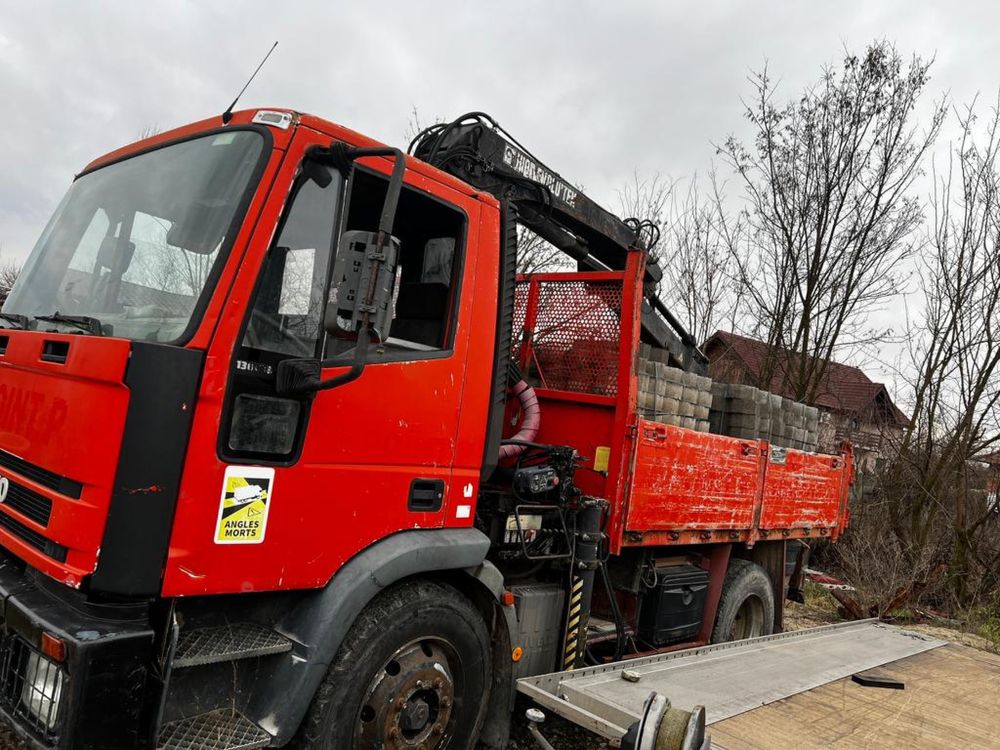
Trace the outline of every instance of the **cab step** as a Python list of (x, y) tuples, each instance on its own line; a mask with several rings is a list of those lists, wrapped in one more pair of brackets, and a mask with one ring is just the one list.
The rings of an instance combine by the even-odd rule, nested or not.
[(158, 750), (250, 750), (266, 747), (272, 738), (267, 732), (241, 715), (230, 711), (220, 710), (168, 723), (161, 728), (157, 746)]
[(272, 629), (252, 623), (239, 623), (223, 626), (198, 628), (187, 631), (181, 631), (176, 648), (173, 661), (173, 668), (191, 667), (221, 662), (258, 657), (287, 652), (292, 649), (292, 641)]

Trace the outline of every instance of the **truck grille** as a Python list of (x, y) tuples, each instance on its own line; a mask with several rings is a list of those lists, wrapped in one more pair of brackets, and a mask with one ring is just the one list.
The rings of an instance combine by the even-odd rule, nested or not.
[(9, 515), (0, 511), (0, 527), (44, 554), (60, 562), (65, 562), (67, 554), (67, 548), (50, 540)]
[(79, 499), (82, 492), (82, 484), (30, 463), (8, 452), (0, 450), (0, 467), (6, 468), (28, 478), (40, 485), (75, 499)]
[(67, 690), (65, 673), (55, 664), (43, 656), (19, 636), (11, 635), (0, 640), (0, 704), (9, 715), (31, 731), (39, 740), (55, 744), (60, 705)]
[(9, 481), (8, 491), (5, 505), (15, 510), (40, 525), (47, 526), (50, 519), (52, 508), (52, 502), (47, 498), (34, 491), (15, 482)]

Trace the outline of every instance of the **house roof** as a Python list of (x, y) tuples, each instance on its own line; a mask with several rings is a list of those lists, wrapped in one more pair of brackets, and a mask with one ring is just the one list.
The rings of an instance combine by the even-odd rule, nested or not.
[[(909, 423), (908, 418), (894, 403), (884, 384), (873, 381), (859, 368), (832, 361), (827, 362), (824, 387), (811, 405), (830, 411), (852, 414), (861, 414), (877, 403), (883, 405), (894, 422), (902, 426)], [(718, 331), (705, 342), (702, 348), (712, 363), (727, 354), (735, 355), (755, 381), (759, 382), (761, 371), (768, 355), (768, 345), (760, 341), (724, 331)], [(776, 372), (772, 377), (767, 390), (789, 398), (795, 398), (780, 370)], [(789, 359), (798, 355), (788, 353)]]

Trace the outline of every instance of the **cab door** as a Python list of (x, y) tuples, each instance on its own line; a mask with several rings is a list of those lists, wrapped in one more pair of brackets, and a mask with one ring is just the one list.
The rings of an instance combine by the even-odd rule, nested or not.
[[(401, 245), (392, 323), (371, 348), (360, 379), (303, 399), (278, 396), (273, 386), (277, 364), (284, 358), (318, 358), (324, 361), (324, 379), (345, 372), (353, 358), (353, 341), (326, 336), (322, 325), (338, 237), (376, 228), (392, 164), (389, 159), (369, 158), (356, 165), (349, 179), (329, 166), (302, 162), (259, 273), (250, 306), (231, 359), (229, 381), (220, 411), (216, 492), (198, 500), (218, 510), (210, 522), (204, 567), (214, 569), (212, 591), (322, 586), (343, 563), (370, 544), (403, 529), (470, 525), (484, 438), (482, 430), (470, 440), (459, 437), (469, 368), (477, 370), (468, 408), (484, 423), (490, 379), (478, 377), (481, 363), (469, 361), (469, 345), (474, 313), (493, 328), (489, 305), (473, 296), (480, 203), (474, 198), (408, 171), (393, 230)], [(223, 531), (224, 515), (241, 520), (228, 539)], [(245, 499), (258, 489), (266, 495), (250, 503)], [(213, 514), (203, 511), (201, 525)]]

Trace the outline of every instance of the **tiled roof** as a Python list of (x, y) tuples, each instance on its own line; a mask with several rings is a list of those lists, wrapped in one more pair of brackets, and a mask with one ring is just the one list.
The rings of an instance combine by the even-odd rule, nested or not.
[[(826, 369), (824, 386), (811, 405), (830, 411), (852, 414), (861, 414), (877, 401), (881, 402), (898, 425), (907, 425), (909, 420), (894, 404), (884, 384), (871, 381), (860, 368), (829, 361)], [(739, 359), (755, 383), (759, 383), (761, 371), (768, 354), (768, 345), (764, 342), (723, 331), (718, 331), (707, 340), (702, 348), (713, 363), (727, 354), (733, 354)], [(772, 377), (767, 390), (794, 399), (780, 366)], [(786, 367), (792, 365), (796, 355), (789, 353)]]

